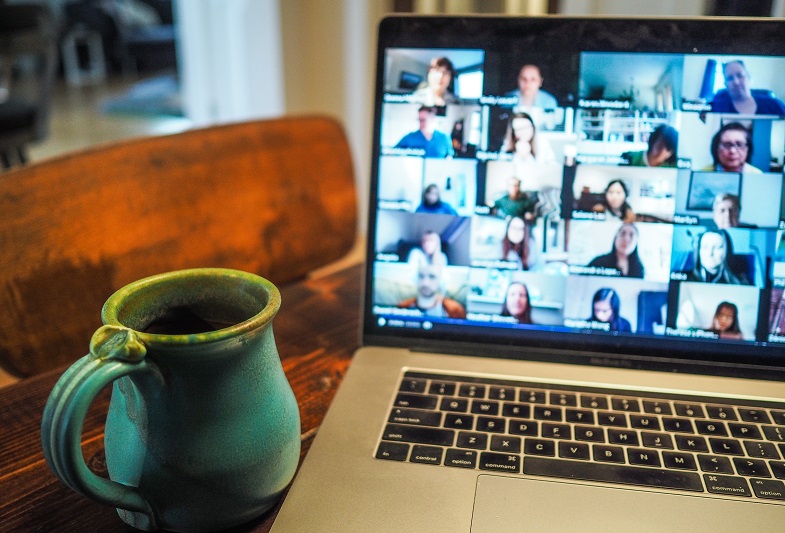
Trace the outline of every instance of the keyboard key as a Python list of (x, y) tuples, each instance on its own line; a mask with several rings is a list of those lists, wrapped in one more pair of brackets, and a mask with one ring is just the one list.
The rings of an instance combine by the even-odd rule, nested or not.
[(439, 409), (443, 411), (456, 412), (466, 412), (468, 409), (469, 401), (465, 399), (451, 398), (442, 398)]
[(555, 442), (550, 440), (537, 439), (531, 438), (526, 438), (524, 441), (524, 453), (528, 455), (549, 456), (555, 456)]
[(571, 459), (586, 460), (590, 459), (590, 452), (588, 444), (572, 442), (567, 442), (561, 441), (558, 446), (559, 452), (559, 457)]
[(534, 422), (526, 421), (527, 422), (511, 420), (509, 422), (509, 433), (516, 435), (527, 436), (538, 436), (539, 432), (538, 422)]
[(441, 425), (442, 413), (435, 411), (420, 410), (414, 409), (393, 408), (388, 421), (390, 423), (419, 425), (437, 427)]
[(575, 423), (588, 424), (592, 425), (596, 423), (595, 422), (594, 414), (592, 411), (575, 409), (565, 409), (565, 421)]
[(506, 421), (504, 418), (492, 417), (478, 417), (476, 423), (476, 430), (481, 431), (495, 433), (503, 433), (506, 429)]
[(456, 446), (460, 448), (466, 448), (470, 449), (483, 450), (487, 449), (488, 435), (479, 433), (459, 432), (457, 439)]
[(716, 473), (733, 474), (734, 472), (730, 460), (726, 457), (706, 455), (698, 455), (698, 460), (701, 470), (705, 472)]
[(640, 429), (655, 430), (659, 430), (661, 429), (659, 421), (656, 416), (638, 415), (630, 415), (630, 424), (632, 428)]
[(772, 477), (765, 461), (757, 459), (739, 458), (734, 458), (733, 462), (739, 475), (750, 477), (768, 478)]
[(490, 387), (489, 394), (489, 399), (496, 400), (507, 401), (511, 401), (515, 400), (515, 389), (511, 387)]
[(462, 397), (475, 398), (485, 398), (486, 391), (486, 387), (481, 385), (469, 384), (462, 384), (459, 389), (458, 395)]
[(777, 442), (781, 442), (785, 443), (785, 429), (777, 426), (763, 426), (762, 428), (764, 434), (768, 440)]
[(609, 409), (608, 402), (607, 398), (605, 396), (585, 395), (581, 395), (581, 406), (585, 408), (608, 410)]
[(730, 406), (707, 406), (706, 409), (709, 418), (720, 420), (725, 420), (734, 421), (738, 420), (738, 419), (732, 407)]
[(401, 461), (406, 461), (409, 451), (410, 445), (408, 444), (382, 441), (380, 443), (375, 456), (378, 459)]
[(599, 445), (594, 445), (593, 450), (593, 457), (595, 461), (619, 463), (624, 463), (625, 460), (623, 448), (617, 446)]
[(448, 428), (466, 430), (472, 430), (474, 427), (474, 418), (472, 415), (462, 414), (453, 414), (449, 413), (445, 415), (444, 426)]
[(755, 441), (742, 441), (748, 456), (755, 458), (770, 459), (780, 459), (780, 454), (778, 454), (776, 446), (772, 443)]
[(701, 420), (696, 420), (695, 425), (698, 432), (703, 435), (718, 436), (727, 436), (728, 434), (726, 429), (724, 425), (720, 422)]
[(518, 437), (494, 435), (491, 438), (490, 450), (494, 451), (519, 454), (521, 451), (522, 440)]
[(423, 379), (416, 379), (408, 378), (403, 380), (399, 389), (401, 392), (412, 393), (424, 393), (426, 390), (426, 381)]
[(545, 438), (562, 439), (572, 439), (571, 430), (570, 426), (567, 424), (559, 424), (543, 422), (541, 429), (541, 436)]
[(429, 464), (440, 465), (442, 457), (444, 451), (443, 448), (430, 446), (413, 445), (410, 458), (410, 462)]
[(611, 398), (611, 404), (613, 411), (632, 412), (640, 412), (640, 405), (638, 399), (628, 398)]
[(394, 405), (396, 407), (427, 409), (436, 409), (438, 400), (437, 397), (431, 396), (412, 394), (402, 393), (397, 395)]
[(675, 411), (678, 416), (696, 418), (704, 418), (705, 414), (702, 406), (697, 404), (693, 404), (676, 402), (674, 406), (675, 407)]
[(577, 407), (577, 396), (571, 393), (557, 392), (551, 392), (549, 396), (550, 396), (550, 404), (553, 405), (568, 407)]
[(710, 438), (709, 441), (711, 449), (714, 453), (726, 455), (735, 455), (742, 456), (744, 453), (741, 443), (735, 440), (718, 438)]
[(544, 420), (548, 421), (561, 422), (563, 419), (563, 411), (560, 407), (555, 407), (535, 406), (534, 411), (534, 418), (538, 420)]
[(771, 413), (774, 423), (781, 426), (785, 426), (785, 411), (771, 411)]
[(471, 407), (471, 412), (475, 414), (481, 414), (485, 415), (494, 416), (498, 415), (500, 411), (500, 406), (498, 402), (493, 401), (473, 400)]
[(664, 466), (668, 468), (686, 470), (697, 470), (697, 465), (692, 454), (686, 453), (667, 451), (662, 451), (662, 457)]
[(763, 438), (757, 426), (749, 424), (733, 423), (732, 421), (728, 426), (731, 436), (738, 438), (751, 439), (761, 439)]
[(690, 472), (675, 471), (646, 467), (634, 467), (609, 463), (597, 463), (535, 457), (527, 457), (524, 466), (524, 473), (531, 475), (623, 484), (698, 492), (703, 492), (703, 486), (698, 474)]
[(785, 479), (785, 462), (775, 461), (770, 461), (769, 466), (774, 476), (779, 479)]
[(621, 427), (628, 427), (627, 419), (625, 414), (621, 413), (609, 412), (600, 412), (597, 416), (599, 424), (604, 426)]
[(624, 445), (637, 446), (640, 444), (637, 432), (633, 430), (625, 429), (608, 429), (608, 442), (611, 444), (619, 444)]
[(739, 415), (742, 421), (747, 422), (756, 423), (771, 424), (771, 419), (765, 411), (761, 409), (757, 409), (743, 408), (739, 407), (738, 410)]
[(693, 426), (691, 420), (684, 418), (679, 418), (663, 417), (662, 421), (663, 429), (670, 432), (677, 433), (694, 433), (695, 431)]
[(704, 479), (709, 492), (717, 494), (732, 495), (750, 497), (752, 496), (747, 482), (744, 478), (709, 474), (704, 474)]
[(465, 450), (452, 448), (447, 450), (445, 454), (444, 465), (448, 466), (473, 469), (476, 468), (478, 453), (472, 450)]
[(457, 384), (450, 382), (437, 382), (433, 381), (429, 389), (429, 393), (432, 394), (451, 396), (455, 395)]
[(514, 418), (531, 418), (531, 409), (530, 405), (518, 403), (504, 403), (502, 407), (502, 414), (507, 417)]
[(595, 426), (575, 426), (575, 438), (576, 440), (592, 442), (605, 442), (604, 433), (603, 428)]
[(688, 436), (676, 435), (675, 438), (676, 444), (679, 450), (697, 452), (708, 452), (708, 446), (705, 439), (703, 437), (695, 436)]
[(519, 401), (524, 403), (539, 404), (546, 404), (546, 395), (545, 391), (533, 390), (528, 390), (522, 389), (519, 394)]
[(785, 500), (785, 485), (782, 481), (772, 480), (753, 479), (749, 481), (757, 497), (765, 499)]
[(641, 432), (642, 444), (644, 447), (655, 448), (672, 449), (674, 448), (672, 439), (670, 435), (666, 433), (646, 432)]
[(518, 473), (520, 472), (521, 457), (518, 455), (514, 455), (490, 452), (484, 452), (480, 454), (479, 468), (483, 470)]
[(663, 415), (672, 415), (673, 412), (669, 403), (664, 401), (643, 400), (643, 410), (645, 413)]
[(451, 446), (455, 438), (455, 432), (454, 430), (396, 424), (388, 424), (385, 429), (382, 438), (384, 440), (436, 445), (445, 446)]
[(658, 453), (656, 451), (652, 450), (637, 448), (628, 448), (627, 452), (629, 463), (635, 465), (649, 466), (656, 467), (660, 467), (661, 465)]

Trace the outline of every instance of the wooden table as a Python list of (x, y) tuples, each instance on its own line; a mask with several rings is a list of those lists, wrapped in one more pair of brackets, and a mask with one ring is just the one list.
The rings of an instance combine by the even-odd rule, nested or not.
[[(114, 532), (135, 530), (121, 522), (114, 509), (91, 501), (63, 485), (48, 469), (41, 450), (40, 427), (43, 409), (51, 390), (65, 367), (0, 388), (0, 531)], [(326, 276), (282, 287), (282, 307), (274, 322), (274, 333), (284, 368), (299, 403), (303, 438), (301, 460), (307, 452), (350, 362), (352, 354), (359, 345), (359, 308), (362, 267), (354, 266)], [(86, 417), (82, 439), (86, 462), (93, 471), (106, 476), (103, 449), (103, 427), (109, 400), (108, 388), (99, 397)], [(278, 511), (277, 507), (255, 521), (231, 531), (248, 532), (268, 531)], [(89, 339), (85, 339), (86, 350)]]

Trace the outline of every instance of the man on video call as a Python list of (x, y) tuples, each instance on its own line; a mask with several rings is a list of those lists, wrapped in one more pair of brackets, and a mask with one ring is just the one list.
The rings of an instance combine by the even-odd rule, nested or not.
[(543, 79), (539, 67), (533, 64), (526, 64), (520, 69), (517, 80), (518, 88), (506, 94), (507, 97), (517, 96), (518, 100), (517, 106), (524, 106), (537, 107), (543, 109), (554, 109), (558, 107), (557, 99), (551, 94), (541, 89), (543, 83)]
[(425, 157), (434, 158), (444, 158), (454, 156), (454, 151), (451, 139), (448, 135), (435, 129), (437, 119), (435, 107), (421, 106), (418, 111), (418, 115), (419, 129), (404, 135), (396, 145), (395, 148), (416, 148), (425, 150)]
[(419, 309), (426, 316), (438, 317), (465, 318), (466, 314), (465, 307), (455, 300), (444, 295), (444, 267), (440, 265), (420, 263), (417, 270), (417, 295), (399, 303), (399, 308)]

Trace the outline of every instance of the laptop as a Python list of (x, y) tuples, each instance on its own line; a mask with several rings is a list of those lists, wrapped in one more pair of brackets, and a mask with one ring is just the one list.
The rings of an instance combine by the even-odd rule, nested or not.
[(785, 197), (782, 186), (785, 157), (785, 21), (768, 19), (687, 19), (455, 17), (392, 17), (379, 25), (366, 275), (362, 312), (363, 347), (358, 351), (274, 524), (273, 531), (421, 531), (425, 532), (586, 531), (783, 531), (785, 522)]

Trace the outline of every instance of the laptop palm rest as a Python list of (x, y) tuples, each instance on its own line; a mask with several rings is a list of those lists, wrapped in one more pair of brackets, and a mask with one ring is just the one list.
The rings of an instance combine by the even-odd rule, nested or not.
[[(782, 531), (781, 514), (777, 518), (778, 506), (750, 502), (692, 497), (688, 495), (651, 492), (635, 489), (599, 487), (566, 482), (537, 480), (488, 475), (479, 475), (477, 481), (471, 533), (527, 533), (531, 532), (572, 533), (579, 531), (635, 531), (639, 533), (660, 533), (664, 531), (712, 531), (716, 533), (746, 531), (767, 532)], [(605, 515), (605, 520), (599, 521), (597, 517)]]

